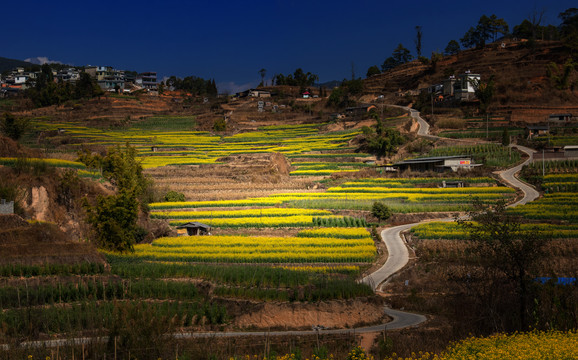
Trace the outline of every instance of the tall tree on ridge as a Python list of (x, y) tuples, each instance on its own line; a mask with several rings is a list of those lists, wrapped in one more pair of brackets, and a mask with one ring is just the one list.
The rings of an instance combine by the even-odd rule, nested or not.
[(422, 53), (421, 51), (422, 45), (422, 37), (423, 33), (422, 30), (422, 26), (415, 26), (416, 32), (416, 40), (415, 38), (416, 51), (418, 58), (421, 57)]

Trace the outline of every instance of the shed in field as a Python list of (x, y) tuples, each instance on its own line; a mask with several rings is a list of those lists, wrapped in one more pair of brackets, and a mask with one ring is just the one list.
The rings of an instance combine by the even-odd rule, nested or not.
[(211, 226), (197, 222), (189, 222), (185, 224), (176, 227), (178, 236), (185, 236), (206, 235), (210, 235)]
[(475, 164), (471, 156), (461, 155), (452, 156), (431, 157), (405, 160), (392, 165), (402, 171), (408, 170), (413, 171), (431, 171), (442, 172), (450, 169), (455, 172), (459, 169), (469, 170), (483, 164)]

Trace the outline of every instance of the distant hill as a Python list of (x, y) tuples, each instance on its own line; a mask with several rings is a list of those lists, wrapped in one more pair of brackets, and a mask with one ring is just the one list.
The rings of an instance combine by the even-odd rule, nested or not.
[(330, 81), (318, 84), (315, 84), (315, 87), (324, 87), (328, 89), (332, 89), (341, 85), (342, 81), (334, 80), (332, 81)]
[(0, 73), (7, 71), (9, 71), (17, 67), (28, 67), (37, 66), (37, 65), (27, 62), (21, 60), (5, 58), (6, 57), (0, 57)]
[[(549, 74), (548, 68), (556, 67), (555, 75), (562, 73), (563, 65), (571, 55), (566, 47), (560, 42), (538, 41), (533, 49), (520, 42), (514, 42), (501, 46), (497, 44), (490, 44), (482, 49), (465, 50), (456, 55), (443, 57), (434, 67), (416, 60), (399, 66), (391, 70), (364, 80), (364, 93), (376, 95), (385, 94), (392, 102), (400, 99), (396, 94), (402, 94), (409, 90), (416, 90), (440, 83), (451, 74), (460, 74), (468, 70), (481, 75), (481, 81), (487, 81), (493, 76), (495, 83), (495, 91), (490, 111), (495, 114), (504, 115), (508, 120), (530, 122), (544, 120), (544, 114), (535, 111), (536, 108), (543, 108), (545, 113), (569, 112), (574, 114), (578, 107), (578, 93), (570, 86), (566, 89), (557, 88), (553, 78)], [(572, 70), (569, 75), (568, 84), (578, 84), (578, 71)]]

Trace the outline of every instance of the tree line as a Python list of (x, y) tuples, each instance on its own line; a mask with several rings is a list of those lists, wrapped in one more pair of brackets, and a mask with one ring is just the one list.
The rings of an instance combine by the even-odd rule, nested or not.
[(280, 74), (275, 75), (273, 79), (275, 84), (275, 85), (279, 85), (298, 86), (303, 88), (311, 86), (319, 79), (318, 75), (307, 72), (305, 73), (300, 67), (291, 74), (286, 75)]
[(182, 90), (192, 94), (193, 95), (198, 95), (202, 96), (204, 95), (216, 97), (218, 94), (218, 90), (214, 79), (206, 80), (202, 78), (194, 76), (188, 76), (182, 79), (172, 75), (168, 79), (161, 83), (163, 86), (169, 87), (175, 90)]
[(25, 96), (29, 98), (37, 107), (41, 107), (60, 104), (70, 100), (76, 100), (84, 98), (90, 98), (103, 95), (103, 91), (89, 74), (81, 71), (79, 80), (74, 84), (67, 82), (55, 82), (51, 65), (45, 63), (38, 74), (35, 82), (33, 86), (25, 91)]
[[(536, 40), (561, 40), (574, 56), (578, 51), (578, 8), (570, 8), (557, 15), (561, 21), (559, 26), (542, 24), (545, 11), (535, 11), (519, 25), (514, 26), (511, 34), (509, 24), (502, 18), (498, 18), (495, 14), (489, 15), (482, 15), (475, 26), (471, 26), (458, 41), (454, 39), (450, 40), (444, 50), (443, 55), (455, 55), (463, 49), (476, 48), (483, 48), (488, 41), (495, 41), (501, 37), (511, 36), (515, 38), (528, 40), (528, 46), (532, 47)], [(385, 72), (413, 60), (413, 57), (410, 50), (401, 43), (394, 50), (391, 56), (385, 59), (380, 68), (375, 64), (368, 69), (366, 76), (368, 77)], [(430, 59), (421, 56), (421, 52), (423, 32), (421, 26), (415, 26), (416, 34), (415, 43), (418, 59), (425, 63), (430, 62), (434, 63), (442, 54), (434, 52)]]

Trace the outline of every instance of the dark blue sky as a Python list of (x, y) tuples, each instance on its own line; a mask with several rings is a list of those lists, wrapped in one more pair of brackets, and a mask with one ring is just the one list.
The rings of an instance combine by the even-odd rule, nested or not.
[(254, 86), (261, 80), (257, 70), (265, 67), (268, 79), (275, 73), (291, 73), (298, 67), (319, 75), (321, 82), (351, 78), (351, 63), (355, 64), (355, 75), (364, 77), (369, 65), (380, 65), (400, 42), (415, 54), (415, 25), (421, 25), (423, 30), (422, 54), (429, 57), (432, 51), (443, 51), (449, 40), (461, 38), (470, 26), (474, 26), (481, 15), (495, 14), (507, 21), (511, 29), (530, 15), (534, 9), (545, 10), (545, 23), (559, 24), (558, 14), (568, 8), (577, 6), (576, 0), (524, 1), (445, 1), (369, 0), (299, 1), (295, 0), (243, 1), (189, 1), (169, 0), (156, 2), (138, 1), (39, 1), (33, 0), (14, 7), (2, 15), (3, 29), (0, 33), (0, 56), (18, 59), (41, 57), (75, 65), (110, 65), (116, 68), (140, 71), (157, 71), (160, 76), (176, 75), (182, 77), (189, 75), (215, 79), (221, 90)]

